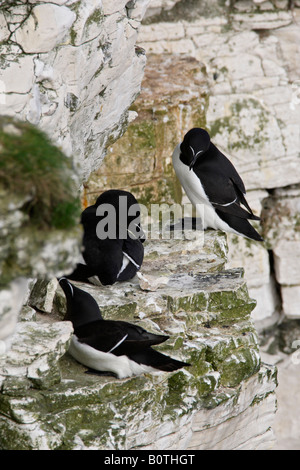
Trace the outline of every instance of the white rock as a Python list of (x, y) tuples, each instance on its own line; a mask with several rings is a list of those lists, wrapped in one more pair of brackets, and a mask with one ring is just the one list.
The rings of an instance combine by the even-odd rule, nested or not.
[(261, 188), (271, 188), (283, 186), (300, 181), (300, 169), (294, 156), (287, 158), (282, 166), (282, 156), (286, 152), (278, 120), (272, 109), (268, 109), (262, 101), (250, 95), (242, 94), (233, 95), (221, 95), (211, 96), (209, 100), (209, 107), (207, 113), (207, 126), (213, 130), (217, 121), (218, 131), (213, 140), (216, 145), (222, 148), (225, 153), (239, 169), (241, 175), (248, 189)]
[(299, 9), (294, 9), (293, 14), (295, 23), (288, 26), (288, 28), (280, 28), (273, 31), (272, 33), (279, 41), (280, 51), (284, 65), (287, 67), (291, 81), (299, 80), (298, 66), (300, 58), (300, 49), (299, 42), (300, 32), (298, 24), (299, 23), (300, 13)]
[[(65, 5), (69, 6), (77, 2), (75, 1), (77, 0), (51, 0), (51, 3), (58, 5)], [(35, 4), (42, 3), (38, 0), (31, 0), (32, 5), (33, 4)]]
[(102, 0), (101, 2), (104, 14), (106, 15), (110, 15), (117, 12), (124, 11), (125, 14), (125, 6), (128, 2), (128, 0), (119, 0), (118, 2), (114, 2), (110, 0)]
[(277, 319), (278, 313), (281, 309), (281, 302), (277, 292), (276, 284), (274, 279), (270, 276), (269, 282), (265, 283), (260, 286), (253, 287), (249, 288), (249, 294), (251, 298), (255, 299), (257, 303), (255, 309), (251, 312), (251, 316), (256, 326), (260, 329), (260, 325), (273, 324)]
[(300, 244), (298, 240), (287, 240), (281, 239), (275, 246), (273, 250), (274, 252), (274, 259), (276, 278), (280, 284), (289, 285), (293, 285), (300, 284), (300, 272), (299, 268), (300, 264)]
[(294, 20), (290, 11), (284, 11), (272, 12), (266, 11), (262, 14), (244, 13), (237, 13), (233, 14), (233, 26), (236, 30), (243, 29), (266, 29), (268, 30), (282, 27), (290, 24)]
[(185, 37), (185, 31), (182, 22), (170, 23), (166, 23), (162, 22), (162, 23), (146, 25), (142, 27), (139, 36), (139, 43), (147, 42), (151, 41), (152, 42), (164, 40), (175, 40), (180, 39)]
[(131, 0), (126, 3), (126, 8), (128, 17), (140, 21), (138, 22), (142, 21), (145, 16), (146, 12), (152, 4), (153, 0), (149, 1), (150, 0), (141, 0), (135, 1), (137, 0)]
[[(268, 433), (270, 422), (274, 422), (275, 416), (273, 412), (276, 399), (274, 391), (266, 376), (262, 378), (260, 385), (258, 385), (256, 376), (243, 383), (240, 395), (236, 403), (230, 400), (226, 403), (225, 407), (219, 406), (212, 410), (207, 411), (203, 410), (195, 413), (193, 421), (193, 436), (188, 445), (188, 449), (198, 450), (211, 449), (217, 450), (234, 449), (263, 449), (272, 448), (275, 442), (275, 437), (272, 431)], [(251, 406), (254, 389), (260, 397), (265, 397), (269, 395), (269, 399), (262, 400), (258, 400), (256, 404)], [(231, 417), (226, 421), (226, 415)]]
[(101, 24), (104, 20), (104, 15), (101, 3), (97, 0), (85, 0), (80, 2), (79, 1), (76, 11), (77, 18), (72, 27), (73, 31), (73, 36), (72, 43), (77, 46), (92, 40), (103, 33), (102, 29)]
[(53, 83), (54, 72), (53, 67), (48, 64), (44, 63), (41, 59), (37, 58), (34, 59), (36, 81), (38, 82), (42, 82), (46, 80), (52, 83)]
[[(299, 128), (300, 88), (297, 84), (297, 71), (300, 58), (299, 37), (299, 29), (291, 23), (284, 28), (272, 29), (268, 37), (262, 38), (255, 32), (251, 30), (250, 15), (242, 14), (233, 17), (246, 27), (238, 32), (215, 30), (227, 19), (218, 17), (196, 19), (193, 23), (183, 19), (178, 22), (178, 32), (172, 23), (156, 23), (141, 26), (139, 37), (142, 46), (149, 52), (159, 53), (168, 52), (179, 52), (188, 53), (205, 63), (209, 75), (217, 74), (217, 78), (210, 81), (209, 106), (206, 114), (208, 127), (218, 126), (220, 130), (214, 139), (228, 151), (240, 168), (248, 189), (278, 187), (296, 183), (300, 180), (300, 171), (298, 163), (298, 151), (300, 144)], [(275, 28), (278, 21), (290, 21), (291, 17), (290, 12), (265, 11), (252, 15), (253, 22), (270, 22), (269, 27)], [(181, 26), (185, 26), (182, 38)], [(242, 109), (244, 105), (248, 108), (247, 112)], [(232, 106), (237, 108), (232, 115)], [(286, 159), (282, 166), (283, 154)]]
[(19, 44), (26, 53), (39, 53), (48, 52), (58, 45), (63, 44), (64, 40), (68, 40), (69, 30), (76, 18), (75, 13), (65, 6), (60, 6), (49, 3), (45, 3), (34, 7), (31, 14), (25, 22), (17, 29), (13, 35), (13, 40)]
[[(244, 276), (247, 281), (248, 288), (256, 288), (269, 283), (270, 281), (270, 274), (269, 255), (264, 243), (253, 242), (243, 237), (236, 236), (231, 234), (227, 234), (228, 246), (228, 266), (234, 268), (243, 267), (245, 272)], [(262, 202), (268, 195), (267, 191), (247, 191), (246, 198), (253, 211), (257, 216), (261, 216)], [(255, 225), (255, 227), (260, 233), (262, 229), (259, 225)]]
[(48, 376), (51, 372), (51, 368), (56, 368), (58, 359), (67, 351), (70, 339), (73, 332), (73, 328), (71, 323), (66, 321), (52, 323), (32, 322), (21, 322), (17, 324), (16, 330), (12, 338), (11, 348), (7, 353), (5, 360), (2, 360), (0, 364), (0, 375), (7, 375), (27, 378), (41, 382), (48, 379)]
[(54, 299), (58, 285), (57, 278), (53, 278), (48, 281), (44, 281), (43, 279), (38, 279), (35, 284), (32, 290), (30, 295), (29, 304), (40, 311), (50, 313), (53, 311), (53, 305)]
[(30, 99), (28, 105), (28, 109), (26, 115), (27, 120), (32, 124), (37, 125), (39, 123), (41, 115), (41, 103), (39, 86), (36, 83), (32, 88), (31, 92), (29, 95)]
[[(92, 171), (98, 168), (104, 157), (108, 140), (116, 137), (123, 131), (127, 123), (127, 110), (140, 89), (145, 63), (145, 55), (135, 52), (135, 44), (140, 20), (150, 0), (141, 0), (137, 2), (105, 2), (81, 0), (81, 2), (57, 0), (49, 3), (33, 2), (32, 14), (26, 19), (24, 6), (13, 6), (6, 14), (8, 22), (15, 25), (11, 44), (1, 44), (1, 53), (3, 57), (0, 82), (0, 114), (14, 115), (23, 120), (28, 120), (47, 132), (52, 139), (66, 154), (74, 157), (76, 167), (83, 180), (87, 179)], [(126, 91), (122, 96), (118, 90)], [(0, 25), (5, 26), (2, 18)], [(76, 3), (76, 9), (72, 6)]]
[[(31, 56), (19, 55), (18, 60), (12, 61), (7, 61), (1, 68), (1, 82), (4, 83), (3, 91), (6, 93), (13, 93), (24, 94), (29, 93), (32, 87), (34, 81), (33, 76), (34, 64)], [(5, 59), (5, 56), (2, 57)]]
[(260, 59), (252, 54), (244, 52), (243, 56), (237, 55), (232, 55), (225, 57), (220, 57), (213, 60), (213, 64), (218, 68), (227, 68), (230, 74), (231, 80), (236, 80), (246, 78), (250, 76), (253, 77), (261, 77), (264, 75)]
[[(8, 93), (10, 94), (0, 92), (0, 115), (6, 115), (13, 116), (17, 113), (22, 113), (25, 107), (28, 102), (28, 95), (24, 94), (14, 93)], [(5, 83), (0, 81), (0, 89), (2, 85), (6, 86)]]
[(142, 290), (149, 291), (156, 291), (159, 287), (163, 287), (164, 286), (168, 283), (169, 279), (169, 277), (165, 276), (158, 276), (148, 275), (150, 274), (145, 275), (141, 272), (137, 272), (137, 276), (139, 280), (139, 284)]
[(145, 18), (161, 13), (162, 9), (167, 11), (173, 8), (176, 4), (177, 3), (181, 1), (182, 0), (151, 0), (151, 1), (147, 9), (145, 16)]
[(277, 63), (276, 61), (268, 59), (263, 59), (262, 63), (262, 67), (265, 75), (268, 76), (286, 76), (286, 72), (284, 68)]
[[(235, 237), (228, 237), (229, 249), (228, 257), (229, 255), (228, 265), (233, 268), (243, 267), (245, 271), (245, 277), (248, 287), (258, 287), (264, 284), (268, 284), (270, 276), (269, 254), (263, 244), (248, 242), (250, 241), (241, 237), (240, 240)], [(231, 240), (234, 239), (234, 242)]]
[(3, 11), (0, 11), (0, 42), (7, 40), (9, 38), (10, 32), (8, 28), (7, 24)]
[(300, 319), (300, 285), (295, 285), (293, 286), (281, 286), (281, 290), (282, 304), (283, 313), (289, 318), (294, 319)]
[(295, 411), (296, 409), (297, 411), (300, 398), (300, 387), (299, 364), (299, 350), (293, 354), (297, 354), (297, 358), (292, 354), (285, 357), (284, 360), (277, 365), (278, 373), (278, 379), (279, 385), (276, 392), (278, 404), (278, 408), (273, 427), (278, 443), (275, 445), (274, 450), (299, 450), (300, 434), (298, 415)]
[(12, 282), (8, 287), (0, 290), (0, 346), (2, 355), (6, 353), (9, 349), (11, 340), (17, 324), (19, 313), (25, 300), (27, 294), (29, 282), (26, 278), (18, 278)]

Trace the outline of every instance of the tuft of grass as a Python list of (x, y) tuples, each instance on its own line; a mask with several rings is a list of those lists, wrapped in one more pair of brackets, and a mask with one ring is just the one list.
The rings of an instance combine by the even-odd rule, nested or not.
[(9, 192), (20, 195), (30, 195), (31, 199), (26, 204), (23, 209), (30, 217), (30, 221), (42, 229), (51, 227), (59, 229), (70, 228), (78, 223), (80, 212), (80, 200), (74, 180), (74, 173), (71, 167), (70, 161), (59, 148), (55, 146), (43, 132), (27, 122), (18, 121), (11, 117), (0, 116), (0, 184)]

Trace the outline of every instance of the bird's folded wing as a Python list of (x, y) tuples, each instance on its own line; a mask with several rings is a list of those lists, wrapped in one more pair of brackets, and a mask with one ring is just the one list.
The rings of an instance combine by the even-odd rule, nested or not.
[(254, 215), (252, 212), (250, 213), (241, 207), (237, 202), (233, 202), (232, 204), (227, 205), (215, 203), (211, 204), (219, 211), (233, 215), (240, 218), (255, 220), (260, 220), (260, 218)]
[[(254, 220), (260, 220), (260, 218), (254, 215), (246, 200), (242, 191), (242, 186), (237, 184), (233, 179), (225, 177), (219, 173), (206, 176), (205, 185), (205, 190), (211, 204), (219, 211), (233, 215), (237, 217)], [(240, 206), (240, 203), (244, 205), (246, 209)]]
[(130, 352), (138, 351), (155, 344), (158, 344), (168, 339), (168, 336), (160, 335), (156, 335), (148, 332), (137, 326), (124, 322), (99, 320), (76, 328), (74, 332), (80, 342), (87, 344), (95, 349), (105, 352), (112, 352), (117, 355), (121, 355)]
[(83, 325), (82, 325), (75, 329), (74, 332), (80, 342), (88, 345), (95, 349), (105, 352), (111, 351), (117, 347), (118, 343), (120, 344), (126, 340), (126, 333), (117, 328), (110, 326), (108, 329), (105, 325), (105, 321), (101, 320)]

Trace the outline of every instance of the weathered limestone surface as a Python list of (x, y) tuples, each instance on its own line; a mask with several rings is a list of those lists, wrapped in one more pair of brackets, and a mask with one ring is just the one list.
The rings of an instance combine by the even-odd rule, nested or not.
[[(200, 4), (194, 7), (190, 18), (177, 16), (176, 9), (160, 21), (154, 18), (141, 28), (139, 40), (147, 53), (151, 51), (162, 56), (167, 52), (190, 54), (204, 65), (207, 73), (208, 88), (204, 122), (216, 144), (229, 156), (240, 172), (248, 190), (255, 190), (249, 198), (260, 215), (264, 199), (269, 196), (266, 190), (288, 186), (300, 182), (299, 163), (299, 103), (299, 42), (300, 30), (298, 26), (299, 10), (288, 10), (288, 2), (264, 2), (256, 6), (249, 2), (234, 2), (233, 9), (228, 9), (226, 17), (217, 7), (205, 19)], [(259, 302), (253, 314), (258, 323), (264, 320), (275, 322), (281, 309), (274, 287), (275, 282), (282, 283), (275, 267), (275, 281), (272, 274), (266, 249), (229, 236), (231, 265), (243, 265), (251, 294)], [(283, 309), (285, 313), (292, 312), (297, 316), (294, 293), (283, 283), (282, 292), (285, 296)], [(276, 267), (283, 252), (277, 248)], [(291, 217), (297, 217), (298, 210), (295, 206), (291, 211)], [(285, 236), (280, 244), (286, 246)], [(182, 134), (188, 129), (182, 125)], [(257, 270), (253, 274), (254, 264)]]
[[(28, 236), (18, 235), (26, 219), (22, 209), (29, 200), (10, 198), (11, 205), (4, 200), (5, 216), (0, 218), (2, 247), (0, 269), (13, 244), (17, 249), (16, 265), (26, 277), (1, 290), (0, 339), (0, 447), (4, 449), (266, 449), (274, 443), (276, 369), (261, 362), (256, 332), (250, 319), (275, 321), (282, 308), (287, 316), (297, 317), (297, 304), (290, 302), (298, 296), (297, 271), (291, 278), (288, 268), (297, 239), (297, 185), (299, 181), (299, 88), (298, 80), (299, 46), (298, 9), (290, 10), (287, 1), (222, 3), (204, 2), (186, 12), (184, 1), (153, 2), (139, 36), (140, 45), (145, 48), (149, 61), (141, 96), (128, 114), (128, 108), (138, 93), (146, 57), (140, 47), (135, 47), (139, 25), (149, 1), (113, 2), (55, 0), (51, 2), (7, 2), (0, 7), (0, 112), (24, 118), (45, 130), (69, 155), (73, 154), (82, 182), (100, 164), (109, 145), (120, 136), (137, 110), (140, 116), (128, 129), (128, 140), (118, 139), (101, 168), (98, 184), (89, 183), (86, 196), (91, 199), (105, 188), (116, 186), (134, 191), (142, 202), (187, 202), (179, 186), (174, 183), (171, 156), (174, 147), (191, 125), (207, 126), (218, 144), (233, 160), (250, 190), (248, 199), (258, 215), (266, 207), (274, 207), (279, 202), (290, 209), (284, 226), (293, 226), (288, 246), (282, 244), (276, 230), (279, 224), (271, 209), (263, 217), (266, 246), (250, 244), (240, 239), (230, 239), (230, 265), (227, 261), (224, 236), (207, 231), (204, 238), (173, 241), (148, 241), (142, 274), (132, 282), (107, 288), (81, 285), (95, 296), (105, 316), (137, 322), (151, 330), (169, 333), (172, 338), (160, 348), (170, 355), (191, 361), (192, 366), (172, 374), (147, 375), (122, 381), (91, 376), (66, 353), (72, 332), (71, 324), (61, 321), (65, 306), (55, 276), (72, 266), (78, 253), (77, 235), (66, 247), (61, 234), (50, 233), (51, 243), (37, 237), (42, 255), (36, 256)], [(282, 282), (280, 293), (283, 301), (273, 293), (279, 278)], [(283, 191), (272, 189), (286, 185), (296, 185)], [(28, 281), (28, 277), (38, 275), (48, 278)], [(271, 251), (276, 279), (267, 249)], [(285, 346), (290, 349), (291, 338), (287, 336)], [(240, 266), (245, 266), (246, 276), (244, 280)], [(20, 306), (26, 301), (16, 323)], [(152, 14), (160, 13), (159, 22)]]
[(144, 18), (144, 19), (151, 16), (161, 14), (161, 12), (168, 11), (172, 9), (176, 3), (180, 1), (181, 0), (151, 0), (151, 1), (145, 13)]
[[(288, 2), (253, 2), (249, 0), (225, 6), (219, 2), (176, 2), (170, 10), (160, 3), (161, 12), (155, 16), (151, 10), (139, 31), (138, 42), (146, 51), (147, 61), (141, 94), (132, 108), (140, 114), (129, 127), (127, 133), (110, 148), (110, 156), (87, 184), (87, 199), (92, 200), (103, 185), (113, 187), (117, 181), (124, 187), (129, 187), (147, 207), (151, 202), (182, 203), (188, 202), (179, 185), (175, 185), (171, 157), (174, 147), (191, 126), (202, 126), (208, 129), (214, 141), (234, 163), (246, 185), (248, 198), (257, 215), (264, 214), (259, 229), (267, 239), (265, 244), (252, 243), (239, 237), (229, 236), (229, 262), (232, 267), (244, 266), (250, 294), (258, 301), (253, 316), (259, 328), (276, 323), (281, 313), (295, 317), (299, 315), (297, 304), (299, 285), (293, 272), (293, 281), (283, 281), (279, 274), (291, 261), (291, 247), (284, 236), (279, 247), (273, 249), (276, 243), (270, 239), (270, 221), (263, 207), (273, 203), (273, 189), (300, 184), (299, 155), (300, 139), (299, 116), (300, 109), (299, 88), (300, 31), (298, 4), (291, 10)], [(297, 219), (298, 208), (291, 199), (289, 203), (290, 219)], [(272, 233), (276, 232), (280, 220), (273, 217), (274, 225)], [(280, 284), (280, 296), (276, 290)]]
[(140, 324), (149, 330), (169, 334), (171, 338), (159, 348), (167, 354), (189, 361), (191, 366), (173, 373), (160, 373), (121, 380), (84, 374), (86, 369), (66, 354), (72, 330), (71, 323), (61, 321), (65, 308), (63, 292), (52, 281), (45, 293), (44, 314), (34, 313), (37, 299), (33, 291), (18, 327), (10, 351), (0, 361), (1, 396), (0, 401), (0, 447), (4, 449), (216, 449), (267, 449), (275, 443), (272, 428), (276, 407), (276, 370), (261, 363), (256, 333), (249, 316), (255, 304), (248, 294), (241, 270), (224, 270), (227, 250), (224, 235), (207, 231), (204, 238), (188, 233), (182, 240), (147, 240), (146, 254), (142, 272), (131, 282), (106, 287), (77, 284), (95, 297), (105, 317), (122, 319)]
[(267, 199), (263, 214), (265, 221), (265, 227), (266, 238), (274, 257), (274, 270), (276, 275), (276, 279), (280, 285), (280, 290), (282, 301), (282, 308), (284, 313), (287, 318), (300, 318), (299, 304), (300, 292), (300, 285), (299, 262), (300, 258), (299, 243), (300, 239), (299, 234), (299, 220), (300, 198), (299, 185), (295, 185), (288, 188), (279, 188), (273, 191), (269, 198)]
[[(97, 168), (104, 157), (108, 141), (112, 142), (124, 131), (129, 118), (128, 108), (139, 91), (146, 56), (135, 48), (138, 27), (150, 0), (127, 2), (61, 0), (57, 1), (26, 2), (18, 1), (0, 3), (0, 114), (39, 126), (73, 161), (73, 177), (77, 185), (76, 192), (93, 169)], [(28, 211), (35, 198), (35, 183), (24, 192), (18, 186), (9, 192), (2, 182), (6, 179), (6, 169), (0, 168), (0, 239), (1, 243), (0, 264), (0, 323), (7, 325), (2, 328), (0, 348), (4, 352), (9, 345), (10, 335), (14, 330), (20, 308), (28, 295), (29, 278), (58, 276), (73, 266), (79, 255), (80, 228), (64, 232), (54, 229), (46, 233), (30, 225)], [(20, 129), (10, 124), (4, 125), (1, 118), (1, 132), (19, 137)]]
[[(139, 44), (146, 50), (147, 62), (141, 94), (133, 107), (140, 115), (129, 127), (127, 134), (111, 147), (109, 155), (96, 177), (89, 181), (87, 194), (91, 201), (103, 185), (113, 187), (118, 179), (123, 187), (129, 187), (147, 207), (151, 202), (186, 203), (187, 199), (178, 186), (173, 185), (174, 177), (170, 158), (174, 147), (190, 127), (198, 125), (208, 128), (217, 144), (231, 158), (246, 183), (248, 199), (256, 214), (262, 214), (261, 227), (266, 242), (262, 245), (229, 235), (229, 266), (233, 268), (243, 266), (250, 296), (258, 302), (251, 315), (260, 330), (278, 323), (282, 318), (299, 319), (298, 245), (299, 139), (299, 61), (300, 57), (299, 2), (257, 1), (237, 2), (187, 2), (179, 1), (169, 10), (162, 1), (154, 4), (159, 11), (148, 9), (144, 23), (139, 31)], [(295, 374), (294, 381), (289, 381), (290, 387), (282, 384), (283, 392), (279, 391), (281, 411), (275, 427), (280, 437), (276, 448), (290, 448), (299, 446), (299, 427), (288, 394), (300, 387)], [(289, 335), (271, 348), (272, 353), (283, 348), (290, 354), (292, 344), (299, 339), (299, 333), (292, 341)], [(284, 433), (288, 429), (294, 432), (288, 432), (289, 444)], [(135, 163), (129, 159), (131, 154), (135, 154)], [(124, 161), (129, 171), (123, 173)], [(293, 329), (292, 323), (288, 323), (288, 329)], [(288, 416), (282, 425), (280, 419)], [(286, 374), (280, 375), (285, 383)], [(273, 353), (268, 360), (274, 362)]]
[(1, 2), (0, 13), (1, 62), (0, 67), (0, 114), (9, 114), (31, 122), (47, 132), (56, 144), (60, 145), (65, 153), (73, 156), (78, 167), (82, 180), (86, 179), (94, 169), (98, 168), (104, 156), (108, 143), (113, 141), (124, 132), (128, 118), (128, 108), (138, 93), (145, 63), (145, 54), (135, 48), (138, 27), (150, 0), (141, 0), (130, 2), (124, 0), (116, 2), (95, 0), (91, 1), (62, 0), (55, 2)]
[[(294, 361), (292, 355), (292, 361), (290, 356), (286, 356), (281, 359), (282, 363), (278, 366), (278, 381), (280, 385), (277, 390), (276, 394), (278, 403), (278, 409), (274, 424), (273, 429), (276, 434), (278, 441), (273, 450), (300, 450), (300, 434), (295, 415), (295, 411), (298, 407), (300, 398), (299, 381), (299, 350)], [(297, 354), (294, 350), (292, 354)]]
[(7, 286), (0, 290), (0, 356), (6, 353), (10, 346), (13, 334), (14, 334), (18, 319), (19, 313), (28, 296), (28, 289), (29, 281), (25, 278), (20, 277), (15, 279)]
[[(109, 157), (104, 161), (99, 170), (92, 175), (86, 185), (86, 197), (89, 202), (93, 202), (99, 193), (101, 187), (110, 187), (129, 188), (136, 196), (140, 204), (144, 204), (151, 212), (151, 204), (168, 204), (181, 203), (182, 195), (180, 185), (175, 177), (171, 159), (174, 146), (178, 143), (181, 136), (182, 127), (187, 128), (194, 122), (203, 123), (207, 84), (203, 65), (196, 60), (185, 55), (180, 56), (166, 55), (155, 55), (149, 54), (142, 84), (142, 91), (131, 108), (139, 114), (129, 126), (125, 135), (110, 148)], [(189, 83), (189, 90), (186, 89), (185, 83)]]
[[(81, 229), (78, 225), (80, 204), (77, 185), (73, 184), (77, 177), (69, 168), (69, 161), (56, 147), (51, 144), (45, 134), (38, 132), (35, 127), (8, 117), (0, 117), (0, 296), (0, 356), (9, 350), (19, 313), (29, 294), (32, 278), (41, 276), (46, 279), (63, 273), (74, 266), (76, 257), (80, 254)], [(60, 218), (53, 217), (59, 213), (63, 214), (63, 224)]]

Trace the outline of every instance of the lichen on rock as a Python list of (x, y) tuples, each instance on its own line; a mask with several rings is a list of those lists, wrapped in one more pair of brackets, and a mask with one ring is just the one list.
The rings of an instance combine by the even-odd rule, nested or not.
[[(69, 160), (47, 140), (45, 160), (43, 147), (35, 146), (32, 152), (41, 164), (47, 162), (48, 168), (37, 164), (34, 171), (43, 176), (36, 181), (29, 171), (28, 188), (22, 188), (15, 176), (0, 187), (2, 198), (0, 205), (6, 216), (0, 220), (3, 246), (0, 257), (1, 278), (8, 282), (15, 275), (41, 278), (24, 287), (30, 291), (9, 350), (0, 356), (0, 448), (7, 449), (141, 449), (267, 448), (273, 439), (271, 428), (275, 410), (275, 369), (262, 363), (256, 334), (250, 317), (256, 302), (251, 298), (240, 266), (228, 269), (225, 235), (209, 231), (193, 238), (148, 240), (145, 244), (145, 260), (139, 278), (109, 287), (77, 284), (94, 296), (105, 318), (131, 321), (153, 331), (170, 335), (169, 340), (158, 348), (165, 353), (190, 362), (191, 366), (174, 373), (147, 374), (123, 380), (86, 374), (86, 369), (66, 353), (73, 328), (63, 320), (66, 305), (55, 276), (70, 269), (79, 253), (76, 207), (68, 204), (75, 193), (56, 186), (55, 175), (60, 174), (59, 181), (69, 181)], [(271, 139), (266, 128), (272, 122), (276, 131), (280, 124), (262, 103), (261, 85), (267, 89), (273, 69), (281, 78), (284, 72), (271, 61), (258, 59), (263, 41), (261, 31), (245, 31), (249, 24), (267, 28), (263, 15), (251, 15), (261, 8), (254, 5), (250, 16), (244, 2), (231, 2), (225, 7), (222, 2), (202, 2), (200, 11), (194, 16), (196, 2), (190, 2), (189, 16), (176, 14), (185, 10), (186, 2), (163, 1), (163, 14), (157, 24), (151, 18), (142, 30), (143, 43), (165, 54), (150, 56), (143, 97), (138, 98), (129, 115), (128, 108), (139, 91), (145, 59), (144, 51), (135, 45), (137, 31), (149, 0), (112, 2), (78, 2), (64, 0), (59, 2), (19, 5), (19, 17), (8, 7), (0, 11), (0, 30), (4, 55), (1, 65), (7, 87), (0, 90), (0, 99), (5, 99), (8, 110), (37, 123), (74, 156), (80, 171), (80, 182), (87, 180), (92, 170), (98, 168), (107, 150), (112, 150), (98, 172), (86, 186), (86, 196), (91, 200), (107, 186), (129, 187), (147, 207), (153, 202), (183, 202), (181, 188), (174, 180), (171, 162), (171, 151), (189, 127), (209, 125), (216, 138), (228, 140), (233, 150), (242, 152), (239, 140), (230, 127), (229, 116), (238, 125), (240, 115), (244, 124), (249, 108), (254, 119), (251, 130), (244, 125), (242, 136), (253, 151), (267, 148)], [(256, 79), (250, 83), (247, 76), (239, 76), (234, 46), (243, 49), (246, 40), (247, 46), (244, 62), (247, 72), (260, 71)], [(291, 15), (274, 12), (273, 3), (267, 2), (272, 12), (265, 15), (274, 25), (289, 24)], [(5, 127), (15, 143), (25, 128), (42, 137), (26, 123), (20, 127), (8, 120)], [(136, 110), (139, 114), (122, 139), (112, 145), (124, 131)], [(26, 72), (24, 80), (10, 80), (22, 67)], [(45, 41), (49, 24), (57, 33)], [(263, 131), (259, 142), (253, 127)], [(7, 289), (0, 298), (5, 299), (14, 291)], [(207, 57), (208, 49), (216, 57), (210, 61)], [(232, 78), (232, 88), (226, 89), (227, 80)], [(18, 173), (27, 169), (24, 159)], [(26, 29), (35, 19), (37, 28)], [(268, 51), (274, 51), (274, 42), (270, 41)], [(228, 96), (232, 97), (233, 106), (227, 106)], [(8, 63), (16, 53), (19, 61)], [(229, 113), (219, 117), (224, 108)], [(59, 21), (53, 21), (56, 11)], [(214, 54), (221, 47), (221, 55)]]
[[(267, 430), (272, 419), (275, 382), (270, 369), (261, 364), (257, 336), (249, 315), (255, 304), (249, 297), (241, 270), (225, 270), (226, 251), (222, 234), (207, 230), (204, 235), (185, 240), (146, 240), (145, 245), (145, 257), (141, 272), (142, 277), (163, 277), (163, 282), (151, 290), (144, 290), (140, 278), (110, 286), (99, 286), (80, 283), (75, 284), (90, 293), (96, 299), (104, 318), (131, 321), (153, 332), (170, 335), (169, 340), (156, 348), (175, 358), (187, 361), (192, 365), (171, 373), (162, 372), (119, 380), (114, 378), (86, 374), (86, 368), (65, 353), (72, 330), (69, 323), (62, 321), (66, 307), (62, 300), (64, 296), (57, 282), (37, 282), (28, 303), (44, 312), (37, 314), (36, 323), (25, 322), (17, 328), (31, 338), (32, 332), (40, 329), (33, 348), (25, 341), (22, 346), (17, 341), (1, 364), (2, 398), (0, 402), (0, 447), (13, 448), (12, 434), (18, 437), (20, 449), (149, 449), (190, 448), (220, 448), (223, 437), (228, 439), (227, 424), (233, 414), (242, 417), (252, 402), (258, 416), (266, 413), (265, 429), (257, 441), (261, 443), (272, 438)], [(201, 441), (194, 443), (194, 425), (207, 416), (208, 422), (195, 427), (209, 434), (216, 423), (208, 425), (211, 414), (218, 414), (219, 435), (207, 444)], [(248, 428), (248, 446), (255, 432)], [(30, 383), (30, 395), (23, 396)], [(59, 331), (63, 327), (65, 332), (63, 338)], [(269, 397), (270, 405), (266, 403), (265, 396)], [(251, 384), (246, 395), (247, 383)], [(200, 241), (203, 248), (199, 254)], [(250, 416), (245, 418), (250, 425)], [(40, 432), (33, 433), (33, 427)], [(188, 249), (186, 258), (184, 247)], [(37, 290), (43, 298), (38, 298)]]

